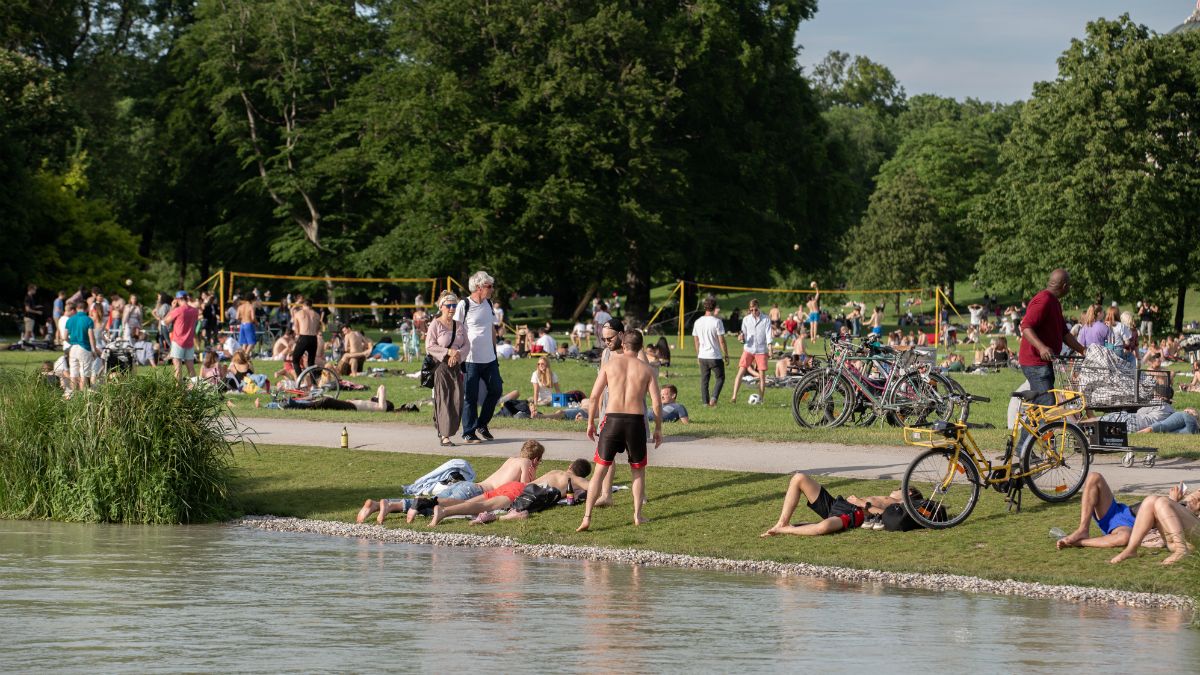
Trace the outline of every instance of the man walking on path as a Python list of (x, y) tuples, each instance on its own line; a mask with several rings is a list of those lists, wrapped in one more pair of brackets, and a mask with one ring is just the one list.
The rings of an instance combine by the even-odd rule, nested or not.
[[(470, 295), (458, 304), (454, 317), (466, 330), (470, 347), (465, 364), (463, 426), (463, 442), (469, 444), (477, 444), (484, 440), (494, 440), (488, 426), (502, 392), (503, 383), (497, 360), (495, 323), (496, 319), (491, 300), (494, 290), (494, 279), (482, 269), (470, 277), (468, 284)], [(483, 401), (479, 401), (479, 385), (481, 380), (487, 389)]]
[(758, 379), (759, 401), (761, 405), (765, 390), (765, 384), (767, 369), (767, 359), (770, 342), (770, 322), (760, 311), (757, 298), (749, 301), (749, 312), (742, 320), (739, 338), (744, 344), (744, 349), (733, 385), (732, 403), (736, 402), (741, 383), (741, 378), (751, 369), (755, 370)]
[[(710, 296), (705, 298), (703, 302), (704, 316), (694, 322), (692, 331), (699, 365), (700, 379), (700, 389), (702, 400), (709, 407), (716, 407), (725, 379), (725, 368), (729, 359), (724, 325), (716, 315), (718, 308), (715, 298)], [(709, 393), (709, 385), (710, 375), (715, 376), (715, 382), (711, 397)]]
[(635, 526), (648, 522), (642, 515), (641, 511), (645, 497), (645, 468), (647, 464), (645, 417), (645, 396), (649, 392), (652, 397), (655, 423), (652, 437), (655, 449), (661, 445), (662, 412), (658, 382), (653, 368), (639, 359), (643, 340), (642, 336), (637, 330), (621, 333), (623, 351), (602, 367), (591, 392), (587, 431), (589, 439), (596, 439), (596, 420), (601, 394), (608, 388), (608, 401), (605, 415), (600, 424), (599, 439), (594, 459), (598, 467), (590, 481), (583, 519), (576, 532), (589, 530), (591, 514), (605, 482), (605, 476), (613, 470), (613, 462), (617, 453), (627, 452), (632, 475), (632, 489), (634, 520)]
[(299, 308), (295, 310), (292, 316), (292, 326), (297, 337), (292, 352), (292, 362), (294, 375), (297, 379), (303, 370), (303, 356), (308, 355), (307, 366), (312, 366), (316, 364), (318, 342), (317, 335), (320, 329), (320, 317), (312, 308), (311, 300), (307, 298), (301, 298)]
[(164, 323), (170, 326), (170, 356), (173, 363), (174, 373), (177, 380), (182, 381), (182, 366), (186, 363), (189, 376), (193, 378), (196, 374), (194, 366), (195, 358), (194, 342), (195, 338), (195, 329), (199, 316), (199, 310), (188, 303), (189, 297), (187, 291), (181, 290), (177, 292), (173, 307), (166, 317)]
[(1065, 269), (1058, 268), (1052, 272), (1045, 289), (1036, 294), (1029, 302), (1025, 315), (1020, 324), (1022, 337), (1018, 356), (1019, 363), (1032, 391), (1041, 392), (1035, 403), (1042, 404), (1053, 404), (1053, 397), (1046, 393), (1054, 387), (1053, 359), (1060, 353), (1064, 343), (1081, 355), (1085, 354), (1085, 348), (1066, 329), (1059, 299), (1066, 294), (1070, 287), (1069, 274)]

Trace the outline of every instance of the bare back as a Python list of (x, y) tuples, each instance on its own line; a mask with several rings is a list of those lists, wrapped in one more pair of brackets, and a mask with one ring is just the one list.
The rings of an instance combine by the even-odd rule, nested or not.
[(237, 306), (237, 318), (240, 323), (253, 323), (255, 320), (255, 314), (253, 305), (249, 302), (243, 301)]
[(316, 336), (319, 326), (319, 319), (315, 311), (308, 307), (304, 307), (293, 315), (293, 324), (296, 334), (302, 336)]
[(603, 366), (597, 386), (602, 379), (607, 386), (608, 394), (606, 413), (645, 414), (645, 396), (649, 391), (656, 401), (659, 394), (657, 381), (654, 370), (647, 364), (639, 359), (637, 355), (623, 352)]
[(486, 491), (493, 490), (507, 483), (518, 481), (523, 482), (528, 482), (532, 479), (535, 469), (532, 460), (522, 457), (513, 457), (507, 459), (499, 469), (478, 484)]

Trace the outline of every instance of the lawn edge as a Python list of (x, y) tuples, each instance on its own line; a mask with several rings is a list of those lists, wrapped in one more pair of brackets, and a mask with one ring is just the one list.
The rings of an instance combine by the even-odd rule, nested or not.
[(1196, 599), (1186, 596), (1067, 585), (1057, 585), (1011, 580), (994, 580), (962, 575), (901, 572), (761, 560), (746, 560), (668, 553), (644, 549), (550, 544), (526, 544), (507, 536), (422, 531), (403, 528), (389, 529), (380, 526), (301, 518), (258, 515), (227, 521), (232, 525), (278, 532), (307, 533), (406, 544), (487, 548), (504, 548), (529, 557), (587, 560), (625, 564), (823, 579), (856, 584), (880, 584), (903, 588), (1022, 596), (1027, 598), (1062, 600), (1078, 603), (1197, 611)]

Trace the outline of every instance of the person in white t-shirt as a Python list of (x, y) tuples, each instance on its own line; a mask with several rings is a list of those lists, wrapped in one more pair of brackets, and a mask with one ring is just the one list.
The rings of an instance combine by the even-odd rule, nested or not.
[(986, 308), (978, 303), (968, 305), (968, 306), (971, 327), (979, 328), (980, 325), (986, 312)]
[(570, 338), (571, 343), (578, 349), (583, 349), (583, 342), (587, 339), (590, 349), (590, 340), (588, 340), (588, 329), (582, 321), (577, 321), (574, 325), (571, 331)]
[(613, 318), (607, 311), (608, 307), (604, 302), (600, 302), (598, 308), (593, 317), (593, 333), (597, 336), (601, 336), (601, 329)]
[(533, 395), (530, 400), (532, 412), (536, 412), (537, 406), (551, 406), (553, 399), (552, 393), (560, 392), (558, 376), (553, 371), (547, 357), (543, 356), (538, 359), (536, 368), (531, 375), (530, 381), (533, 386)]
[[(502, 392), (503, 383), (497, 360), (496, 337), (496, 317), (491, 301), (496, 281), (482, 269), (471, 276), (468, 283), (470, 295), (459, 302), (454, 317), (466, 330), (470, 347), (466, 360), (464, 372), (464, 405), (462, 423), (464, 444), (477, 444), (484, 440), (494, 440), (488, 426)], [(483, 401), (479, 400), (480, 382), (484, 383), (486, 391)]]
[(748, 371), (753, 370), (758, 380), (759, 401), (761, 405), (765, 391), (765, 384), (768, 365), (767, 360), (770, 342), (770, 320), (761, 313), (757, 299), (752, 299), (749, 304), (749, 311), (743, 319), (739, 336), (744, 345), (743, 353), (740, 360), (737, 374), (735, 378), (731, 403), (736, 401), (742, 378)]
[(496, 345), (497, 357), (499, 359), (513, 359), (518, 358), (514, 347), (504, 338), (499, 338)]
[(555, 354), (557, 351), (557, 341), (550, 335), (545, 327), (542, 327), (538, 329), (539, 337), (535, 340), (535, 344), (541, 346), (541, 351), (547, 354)]
[[(711, 408), (716, 406), (724, 383), (725, 367), (729, 359), (724, 324), (716, 315), (719, 310), (716, 299), (710, 296), (704, 299), (703, 306), (705, 314), (694, 322), (692, 330), (700, 371), (700, 388), (702, 401)], [(709, 385), (710, 375), (715, 376), (714, 388), (711, 397), (709, 393)]]

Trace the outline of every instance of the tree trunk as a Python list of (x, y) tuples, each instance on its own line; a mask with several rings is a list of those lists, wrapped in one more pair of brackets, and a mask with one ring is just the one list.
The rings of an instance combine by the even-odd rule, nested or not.
[(1174, 332), (1178, 334), (1183, 332), (1184, 312), (1185, 300), (1187, 289), (1187, 283), (1182, 283), (1178, 289), (1176, 307), (1174, 319)]
[(641, 262), (636, 243), (630, 242), (630, 256), (626, 279), (626, 300), (623, 308), (625, 320), (627, 324), (632, 320), (642, 324), (648, 319), (650, 290), (648, 274), (643, 271)]
[(188, 236), (186, 227), (184, 227), (180, 233), (177, 254), (177, 261), (179, 265), (179, 288), (182, 289), (186, 288), (186, 282), (188, 262)]
[(330, 315), (334, 320), (335, 323), (340, 321), (340, 314), (338, 309), (332, 305), (336, 305), (336, 293), (334, 285), (330, 278), (333, 275), (328, 270), (324, 271), (327, 302), (330, 306)]
[(598, 289), (599, 283), (593, 280), (588, 286), (578, 303), (570, 315), (570, 320), (573, 322), (577, 321), (582, 314), (589, 305), (591, 299)]
[[(678, 309), (685, 317), (685, 321), (688, 321), (687, 313), (695, 311), (700, 312), (699, 303), (698, 290), (693, 280), (695, 276), (688, 274), (683, 277), (684, 289), (684, 293), (683, 306)], [(687, 324), (684, 329), (688, 328)]]

